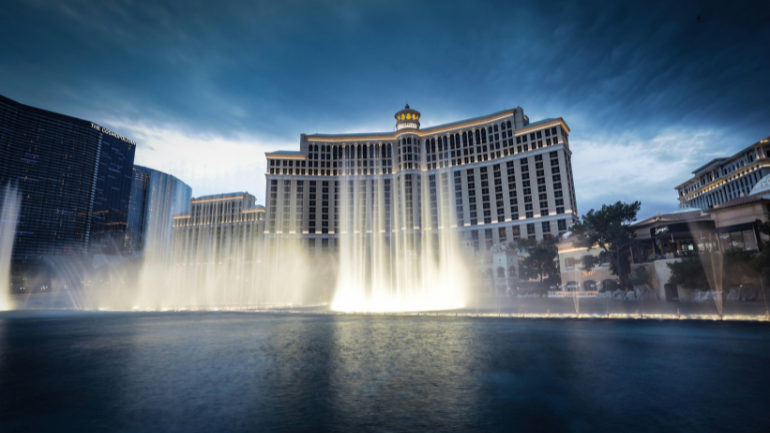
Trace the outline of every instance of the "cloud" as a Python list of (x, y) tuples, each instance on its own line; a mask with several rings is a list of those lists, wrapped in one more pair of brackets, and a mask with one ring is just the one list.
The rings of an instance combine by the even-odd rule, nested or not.
[(573, 167), (578, 208), (582, 215), (591, 209), (620, 200), (628, 202), (638, 200), (642, 202), (640, 217), (660, 212), (673, 211), (678, 207), (677, 194), (674, 187), (692, 177), (692, 171), (716, 157), (725, 156), (724, 152), (714, 148), (714, 143), (723, 141), (721, 134), (713, 130), (670, 130), (663, 131), (649, 139), (630, 133), (617, 136), (604, 136), (600, 135), (572, 140), (570, 146), (573, 153)]
[[(122, 133), (140, 143), (137, 163), (171, 166), (194, 184), (195, 193), (252, 188), (263, 181), (263, 149), (296, 149), (300, 133), (341, 133), (353, 131), (392, 131), (394, 114), (407, 101), (423, 114), (423, 126), (448, 123), (521, 105), (532, 121), (562, 116), (571, 128), (579, 209), (586, 209), (617, 198), (641, 199), (649, 212), (669, 210), (677, 206), (674, 188), (710, 155), (729, 155), (768, 135), (770, 88), (766, 84), (770, 61), (770, 3), (735, 1), (726, 6), (710, 0), (631, 2), (443, 2), (439, 8), (431, 2), (383, 1), (210, 1), (206, 0), (139, 2), (128, 0), (30, 0), (5, 4), (0, 19), (0, 39), (5, 42), (0, 58), (0, 93), (21, 102), (109, 125), (109, 119), (120, 119)], [(218, 145), (226, 152), (211, 154)], [(229, 166), (214, 167), (216, 161)]]
[(230, 137), (194, 133), (179, 125), (169, 124), (156, 124), (146, 121), (137, 121), (122, 119), (111, 119), (104, 122), (106, 126), (137, 141), (135, 164), (149, 167), (175, 176), (192, 187), (194, 197), (205, 195), (241, 191), (247, 191), (256, 196), (259, 203), (264, 203), (266, 159), (264, 153), (284, 148), (295, 148), (297, 144), (284, 142), (275, 138), (244, 134), (236, 134)]

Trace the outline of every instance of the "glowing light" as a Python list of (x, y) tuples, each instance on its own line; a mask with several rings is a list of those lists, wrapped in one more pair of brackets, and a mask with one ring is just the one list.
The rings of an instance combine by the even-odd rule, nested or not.
[[(433, 230), (429, 236), (428, 231), (406, 230), (387, 232), (384, 197), (384, 180), (374, 179), (367, 182), (374, 191), (373, 200), (366, 201), (361, 189), (368, 186), (355, 182), (350, 189), (349, 183), (343, 180), (340, 184), (341, 209), (354, 209), (340, 214), (341, 234), (339, 238), (339, 270), (335, 296), (331, 306), (333, 310), (347, 312), (389, 312), (430, 311), (462, 308), (465, 303), (465, 296), (469, 278), (456, 230)], [(429, 200), (430, 195), (427, 190), (429, 183), (427, 177), (422, 180), (423, 192), (414, 195), (421, 201), (422, 221), (431, 221), (433, 217)], [(452, 206), (445, 207), (439, 206), (439, 214), (435, 215), (441, 224), (449, 225)], [(396, 212), (391, 223), (395, 228), (406, 225), (406, 215)], [(405, 195), (401, 195), (396, 199), (402, 201), (397, 209), (418, 208), (419, 203), (407, 203)]]

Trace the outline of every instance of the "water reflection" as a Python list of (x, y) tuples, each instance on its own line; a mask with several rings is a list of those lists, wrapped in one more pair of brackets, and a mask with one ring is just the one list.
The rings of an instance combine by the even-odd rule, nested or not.
[(770, 425), (765, 415), (770, 378), (763, 373), (770, 360), (770, 337), (763, 323), (522, 320), (400, 316), (278, 315), (242, 313), (58, 313), (14, 313), (0, 315), (0, 430), (49, 430), (65, 428), (77, 431), (393, 431), (416, 430), (451, 431), (489, 430), (558, 431), (744, 430), (765, 431)]

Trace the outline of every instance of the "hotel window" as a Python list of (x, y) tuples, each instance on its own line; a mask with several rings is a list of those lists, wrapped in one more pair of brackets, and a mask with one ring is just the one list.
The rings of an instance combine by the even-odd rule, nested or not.
[(531, 224), (527, 224), (527, 233), (528, 235), (532, 235), (535, 234), (535, 224), (533, 223)]
[(546, 221), (541, 223), (542, 227), (542, 230), (544, 234), (546, 233), (550, 233), (551, 229), (550, 228), (550, 222), (548, 221)]
[(566, 231), (567, 229), (567, 227), (566, 220), (562, 219), (563, 220), (558, 220), (557, 225), (558, 223), (558, 230), (561, 231)]

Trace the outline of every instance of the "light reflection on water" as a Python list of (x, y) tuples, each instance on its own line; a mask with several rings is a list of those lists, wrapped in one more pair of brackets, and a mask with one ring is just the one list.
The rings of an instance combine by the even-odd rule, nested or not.
[(16, 313), (0, 315), (0, 430), (24, 430), (137, 431), (358, 431), (579, 430), (627, 431), (674, 430), (722, 431), (735, 430), (762, 431), (770, 426), (765, 410), (768, 406), (770, 338), (767, 325), (755, 323), (644, 321), (511, 320), (413, 316), (278, 315), (232, 313), (83, 313), (74, 312)]

